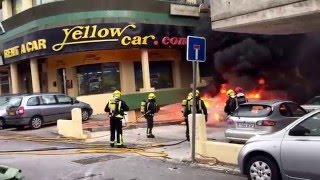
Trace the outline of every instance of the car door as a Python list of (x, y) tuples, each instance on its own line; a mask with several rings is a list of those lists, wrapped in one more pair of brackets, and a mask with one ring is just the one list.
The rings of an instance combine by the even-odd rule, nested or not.
[[(320, 155), (319, 157), (320, 149), (320, 112), (319, 112), (307, 118), (303, 121), (292, 128), (288, 131), (283, 140), (281, 147), (281, 162), (282, 168), (285, 174), (291, 179), (319, 179), (320, 175), (319, 166), (320, 168)], [(296, 129), (300, 130), (294, 133), (292, 131)]]
[(72, 98), (68, 96), (64, 95), (56, 95), (56, 97), (58, 101), (59, 105), (59, 109), (60, 115), (59, 119), (71, 119), (72, 100)]
[(61, 114), (61, 110), (59, 108), (60, 105), (59, 105), (55, 96), (53, 95), (47, 94), (49, 95), (43, 95), (41, 96), (42, 102), (42, 112), (44, 119), (45, 122), (53, 122), (59, 119), (59, 115)]

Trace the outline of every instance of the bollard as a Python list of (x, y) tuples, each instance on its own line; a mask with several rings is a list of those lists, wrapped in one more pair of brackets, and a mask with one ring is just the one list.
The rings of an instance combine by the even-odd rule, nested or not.
[(22, 180), (24, 178), (22, 174), (22, 171), (19, 169), (9, 167), (1, 165), (0, 166), (0, 180)]

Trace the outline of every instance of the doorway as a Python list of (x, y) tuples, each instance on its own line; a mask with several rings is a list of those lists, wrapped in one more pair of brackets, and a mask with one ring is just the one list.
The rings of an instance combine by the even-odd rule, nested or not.
[(66, 69), (64, 68), (60, 68), (62, 69), (58, 69), (57, 72), (57, 82), (58, 90), (59, 92), (67, 95), (67, 88), (66, 83), (67, 85), (66, 78)]

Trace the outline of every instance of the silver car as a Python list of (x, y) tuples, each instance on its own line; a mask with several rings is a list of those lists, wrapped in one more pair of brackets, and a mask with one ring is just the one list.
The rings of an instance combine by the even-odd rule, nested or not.
[(83, 103), (63, 94), (53, 93), (41, 93), (39, 94), (25, 95), (12, 97), (10, 100), (6, 110), (7, 114), (5, 118), (5, 124), (11, 126), (15, 126), (18, 128), (22, 128), (28, 126), (34, 129), (38, 129), (44, 124), (56, 123), (58, 119), (71, 119), (71, 110), (74, 108), (81, 108), (82, 112), (82, 120), (88, 120), (92, 113), (92, 109), (89, 104)]
[(315, 97), (311, 99), (306, 103), (303, 105), (302, 106), (303, 108), (309, 112), (313, 111), (317, 109), (320, 109), (320, 96), (315, 96)]
[(227, 120), (227, 128), (225, 131), (225, 136), (228, 141), (237, 142), (244, 142), (253, 136), (258, 135), (270, 133), (278, 131), (282, 129), (300, 117), (307, 113), (301, 106), (293, 102), (289, 101), (275, 100), (270, 101), (258, 101), (247, 103), (240, 105), (233, 115), (229, 116)]
[(272, 180), (301, 179), (316, 180), (320, 179), (320, 158), (319, 154), (320, 150), (320, 110), (316, 110), (300, 118), (286, 127), (282, 130), (272, 134), (266, 135), (261, 135), (251, 138), (240, 151), (238, 158), (238, 164), (243, 175), (247, 175), (248, 179), (257, 180), (255, 179)]

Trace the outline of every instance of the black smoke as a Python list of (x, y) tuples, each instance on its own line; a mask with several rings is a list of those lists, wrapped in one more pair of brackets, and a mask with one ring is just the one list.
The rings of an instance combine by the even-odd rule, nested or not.
[(288, 95), (288, 99), (301, 103), (305, 102), (309, 99), (316, 95), (320, 95), (320, 82), (319, 78), (320, 72), (320, 34), (305, 34), (273, 36), (267, 35), (257, 35), (217, 32), (209, 31), (204, 28), (198, 31), (199, 35), (205, 36), (207, 39), (208, 62), (212, 68), (207, 68), (209, 64), (204, 64), (202, 69), (210, 70), (213, 80), (207, 89), (213, 95), (217, 94), (221, 84), (226, 83), (232, 87), (240, 86), (247, 90), (254, 90), (258, 85), (258, 80), (262, 78), (265, 80), (265, 90), (272, 91), (284, 91)]

